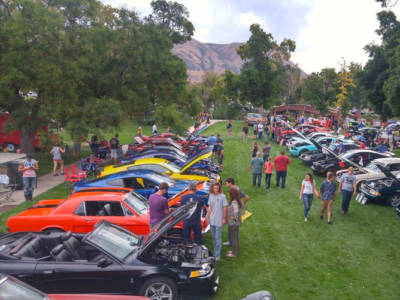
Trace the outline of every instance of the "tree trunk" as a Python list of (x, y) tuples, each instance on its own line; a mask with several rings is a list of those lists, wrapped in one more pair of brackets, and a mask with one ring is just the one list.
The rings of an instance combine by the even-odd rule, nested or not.
[(76, 157), (80, 157), (81, 155), (81, 142), (79, 141), (74, 141), (73, 148), (73, 155)]
[(20, 147), (22, 153), (34, 153), (35, 151), (34, 141), (35, 133), (34, 129), (30, 128), (21, 128), (20, 131), (20, 143), (19, 147)]

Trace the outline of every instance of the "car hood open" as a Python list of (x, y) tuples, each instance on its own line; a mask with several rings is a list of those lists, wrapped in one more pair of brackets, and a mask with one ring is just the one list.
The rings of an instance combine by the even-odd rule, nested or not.
[(182, 173), (196, 163), (200, 161), (211, 157), (212, 155), (212, 151), (206, 150), (208, 151), (201, 152), (195, 156), (194, 155), (191, 159), (187, 161), (185, 165), (181, 168), (180, 173)]

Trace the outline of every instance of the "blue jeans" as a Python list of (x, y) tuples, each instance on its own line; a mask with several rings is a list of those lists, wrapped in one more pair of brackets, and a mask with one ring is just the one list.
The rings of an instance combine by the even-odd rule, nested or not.
[(258, 139), (261, 139), (262, 137), (262, 132), (258, 132)]
[(220, 258), (221, 249), (222, 245), (222, 232), (223, 226), (216, 226), (210, 225), (211, 232), (213, 241), (213, 246), (214, 254), (215, 258)]
[(268, 160), (269, 154), (264, 154), (263, 157), (263, 161), (266, 162)]
[(279, 187), (280, 181), (281, 178), (282, 180), (282, 188), (286, 187), (285, 186), (287, 171), (276, 171), (276, 186)]
[(257, 187), (260, 187), (261, 183), (261, 179), (262, 175), (261, 173), (253, 173), (253, 186), (255, 186), (256, 185), (256, 181), (257, 183)]
[(194, 242), (200, 245), (201, 243), (202, 245), (201, 227), (201, 224), (186, 224), (184, 221), (183, 228), (183, 232), (184, 240), (185, 242), (189, 242), (191, 240), (190, 237), (191, 232), (193, 229), (194, 237)]
[(271, 178), (272, 174), (265, 174), (265, 182), (266, 188), (270, 188)]
[(24, 193), (25, 196), (33, 195), (35, 185), (36, 181), (36, 177), (23, 177), (23, 181)]
[(304, 194), (303, 192), (302, 197), (302, 199), (304, 207), (304, 217), (307, 217), (312, 204), (313, 198), (313, 194)]
[(349, 206), (353, 193), (353, 191), (342, 190), (342, 212), (343, 210), (346, 214), (348, 211)]

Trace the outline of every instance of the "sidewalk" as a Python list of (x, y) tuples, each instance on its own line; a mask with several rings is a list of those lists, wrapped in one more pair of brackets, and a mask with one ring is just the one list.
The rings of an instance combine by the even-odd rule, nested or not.
[[(212, 119), (214, 120), (210, 120), (210, 124), (207, 124), (208, 126), (209, 127), (214, 124), (216, 123), (225, 121), (225, 122), (228, 120), (216, 120)], [(195, 131), (194, 130), (194, 126), (190, 126), (192, 127), (189, 127), (188, 131), (191, 132)], [(205, 122), (202, 122), (204, 123), (201, 123), (202, 126)]]
[[(65, 175), (53, 176), (52, 172), (41, 176), (37, 178), (37, 187), (34, 191), (34, 197), (39, 195), (51, 189), (65, 181)], [(18, 190), (13, 193), (11, 197), (8, 201), (0, 203), (0, 213), (8, 210), (26, 201), (24, 195), (23, 190)], [(72, 164), (64, 166), (71, 170)], [(79, 161), (74, 163), (77, 168), (79, 168)]]

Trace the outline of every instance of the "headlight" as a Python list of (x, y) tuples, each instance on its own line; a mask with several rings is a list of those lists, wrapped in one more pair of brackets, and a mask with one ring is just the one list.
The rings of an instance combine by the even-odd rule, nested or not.
[(370, 194), (377, 196), (380, 196), (381, 195), (380, 192), (377, 191), (373, 189), (370, 189), (369, 193), (370, 191)]
[(207, 275), (211, 270), (211, 268), (210, 264), (206, 263), (204, 264), (203, 264), (201, 269), (197, 270), (191, 271), (190, 278), (194, 278)]
[(310, 155), (306, 155), (304, 158), (304, 159), (309, 160), (311, 159), (311, 156)]

